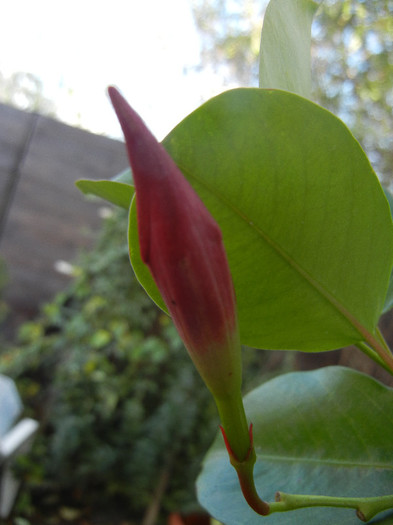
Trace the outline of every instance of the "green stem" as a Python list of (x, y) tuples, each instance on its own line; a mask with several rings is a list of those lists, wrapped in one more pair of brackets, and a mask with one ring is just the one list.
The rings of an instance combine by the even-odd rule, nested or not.
[(379, 340), (385, 349), (387, 354), (390, 355), (391, 355), (391, 351), (386, 341), (379, 328), (378, 326), (376, 332), (376, 333)]
[(221, 398), (215, 397), (215, 400), (222, 426), (225, 432), (226, 438), (230, 445), (233, 454), (241, 461), (245, 459), (249, 453), (251, 443), (249, 433), (248, 425), (245, 413), (241, 392), (240, 391), (235, 395), (220, 397)]
[(256, 456), (252, 436), (252, 425), (249, 430), (240, 390), (236, 395), (215, 398), (221, 422), (221, 428), (231, 463), (236, 470), (243, 495), (250, 507), (256, 512), (261, 515), (268, 515), (270, 506), (259, 497), (255, 485), (253, 472)]
[(254, 511), (260, 515), (265, 516), (270, 513), (270, 508), (269, 504), (262, 500), (258, 494), (255, 485), (253, 472), (256, 459), (255, 451), (253, 446), (251, 446), (248, 457), (244, 461), (240, 462), (230, 454), (230, 460), (232, 465), (236, 470), (243, 495), (248, 504)]
[(290, 511), (302, 508), (319, 506), (324, 507), (335, 507), (354, 508), (359, 519), (365, 522), (370, 520), (377, 514), (385, 510), (393, 508), (393, 495), (363, 498), (350, 498), (323, 496), (303, 495), (288, 494), (281, 492), (276, 493), (276, 501), (269, 504), (270, 508), (270, 513), (277, 512), (283, 512)]
[(393, 376), (393, 356), (388, 347), (387, 344), (383, 338), (382, 334), (378, 330), (376, 336), (364, 330), (363, 334), (364, 338), (364, 343), (373, 349), (378, 356), (385, 364), (384, 368), (390, 372)]
[(363, 342), (359, 342), (356, 346), (364, 353), (391, 374), (393, 374), (392, 370), (389, 367), (379, 356), (376, 352), (365, 343)]

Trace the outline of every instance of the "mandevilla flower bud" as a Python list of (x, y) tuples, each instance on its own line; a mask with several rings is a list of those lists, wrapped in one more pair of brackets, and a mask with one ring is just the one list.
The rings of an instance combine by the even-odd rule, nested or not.
[(109, 94), (124, 133), (135, 184), (139, 241), (142, 260), (148, 267), (166, 304), (175, 325), (196, 367), (215, 399), (222, 424), (222, 431), (232, 464), (237, 472), (243, 493), (250, 506), (259, 514), (269, 514), (269, 505), (260, 499), (256, 491), (253, 476), (255, 453), (247, 423), (241, 395), (241, 348), (239, 338), (234, 290), (220, 228), (198, 196), (164, 148), (154, 137), (140, 118), (116, 89), (110, 86)]
[(238, 330), (234, 290), (220, 229), (203, 203), (164, 148), (155, 138), (138, 115), (115, 88), (109, 87), (109, 94), (124, 133), (135, 184), (139, 239), (142, 260), (148, 266), (177, 329), (194, 363), (209, 389), (215, 397), (226, 396), (241, 390), (241, 351)]

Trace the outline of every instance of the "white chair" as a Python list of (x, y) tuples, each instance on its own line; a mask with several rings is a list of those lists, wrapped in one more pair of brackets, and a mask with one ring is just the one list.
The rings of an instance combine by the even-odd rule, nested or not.
[(16, 456), (27, 452), (31, 446), (35, 435), (39, 426), (38, 422), (30, 418), (25, 418), (19, 421), (22, 411), (22, 403), (13, 380), (5, 376), (0, 374), (0, 519), (8, 517), (14, 504), (20, 485), (20, 481), (14, 476), (12, 465)]

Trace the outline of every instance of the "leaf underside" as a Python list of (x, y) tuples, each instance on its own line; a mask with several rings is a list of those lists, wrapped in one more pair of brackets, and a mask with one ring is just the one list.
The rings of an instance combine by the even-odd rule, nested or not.
[(134, 188), (129, 184), (112, 180), (92, 180), (84, 179), (76, 182), (76, 187), (86, 195), (90, 195), (105, 199), (115, 205), (123, 208), (128, 209), (134, 193)]
[[(393, 249), (392, 223), (388, 204), (378, 181), (363, 151), (346, 126), (333, 115), (319, 106), (294, 94), (277, 90), (237, 89), (222, 94), (203, 105), (178, 125), (163, 142), (165, 146), (221, 227), (236, 291), (242, 344), (260, 348), (320, 351), (341, 347), (363, 340), (364, 330), (373, 333), (381, 312), (390, 275)], [(130, 220), (131, 259), (135, 271), (142, 284), (162, 307), (162, 301), (153, 282), (142, 275), (144, 265), (138, 256), (136, 222)]]
[[(393, 269), (390, 276), (389, 284), (387, 292), (385, 299), (383, 310), (383, 314), (390, 310), (393, 306)], [(387, 198), (389, 205), (391, 214), (393, 217), (393, 196), (388, 190), (384, 189), (385, 194)]]
[[(298, 372), (285, 374), (264, 384), (245, 397), (245, 407), (248, 418), (253, 424), (253, 433), (257, 456), (255, 475), (257, 489), (262, 498), (272, 502), (276, 491), (299, 494), (314, 494), (347, 497), (366, 497), (387, 495), (393, 492), (392, 440), (393, 430), (393, 417), (391, 410), (393, 399), (393, 391), (367, 376), (343, 367), (329, 367), (310, 372)], [(270, 525), (302, 525), (306, 523), (322, 525), (354, 525), (360, 523), (353, 509), (319, 508), (302, 509), (287, 513), (279, 513), (263, 518), (254, 513), (243, 500), (235, 471), (229, 463), (228, 457), (221, 435), (216, 440), (204, 461), (203, 469), (197, 481), (199, 502), (216, 518), (227, 525), (251, 525), (263, 523)], [(369, 523), (378, 523), (382, 515)]]

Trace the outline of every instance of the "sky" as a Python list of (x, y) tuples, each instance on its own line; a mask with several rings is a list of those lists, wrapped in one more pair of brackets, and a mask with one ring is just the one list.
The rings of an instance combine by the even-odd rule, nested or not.
[(2, 10), (2, 21), (0, 35), (0, 71), (6, 78), (18, 71), (29, 72), (40, 78), (44, 86), (44, 95), (55, 102), (57, 115), (60, 120), (94, 132), (120, 138), (121, 132), (106, 93), (107, 86), (112, 84), (119, 88), (134, 108), (138, 111), (157, 137), (161, 139), (183, 118), (205, 100), (224, 90), (219, 78), (210, 71), (198, 72), (197, 67), (200, 62), (200, 40), (192, 15), (190, 0), (5, 0)]

